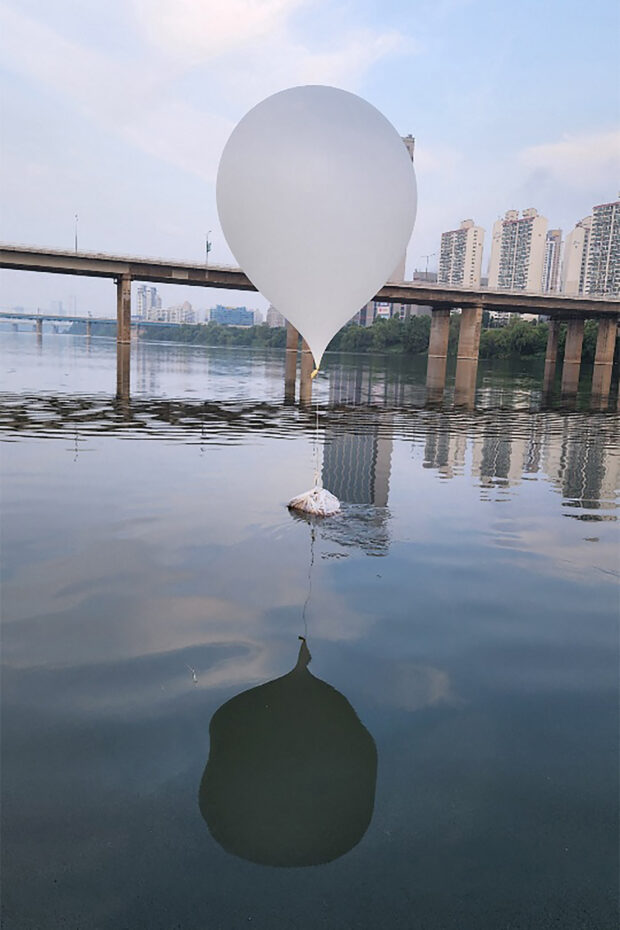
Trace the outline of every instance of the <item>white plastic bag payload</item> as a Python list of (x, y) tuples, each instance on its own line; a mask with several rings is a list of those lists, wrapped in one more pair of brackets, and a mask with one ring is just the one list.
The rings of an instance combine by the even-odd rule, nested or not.
[(294, 510), (301, 511), (313, 516), (330, 516), (340, 512), (340, 502), (335, 496), (325, 489), (321, 487), (315, 486), (314, 488), (300, 495), (293, 498), (288, 504), (288, 508)]

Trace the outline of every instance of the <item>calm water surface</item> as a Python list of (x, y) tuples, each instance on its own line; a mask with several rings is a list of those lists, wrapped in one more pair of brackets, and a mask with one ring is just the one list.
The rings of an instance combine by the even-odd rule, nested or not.
[[(320, 403), (319, 456), (324, 485), (343, 500), (343, 514), (313, 526), (287, 512), (286, 500), (312, 485), (315, 412), (283, 404), (283, 355), (143, 344), (133, 348), (131, 400), (115, 399), (115, 344), (61, 336), (2, 335), (3, 610), (3, 926), (16, 930), (371, 928), (438, 930), (605, 930), (616, 926), (618, 885), (618, 414), (588, 411), (587, 384), (572, 410), (542, 404), (540, 365), (481, 369), (474, 410), (455, 408), (449, 387), (442, 405), (425, 407), (424, 362), (329, 356), (315, 394)], [(306, 635), (312, 661), (296, 668), (301, 635)]]

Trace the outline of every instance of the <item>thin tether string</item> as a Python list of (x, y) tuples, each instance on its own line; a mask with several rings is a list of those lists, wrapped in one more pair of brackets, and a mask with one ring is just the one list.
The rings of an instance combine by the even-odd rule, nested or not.
[(315, 526), (311, 526), (310, 560), (308, 572), (308, 591), (302, 612), (302, 617), (304, 625), (304, 639), (307, 639), (308, 634), (307, 611), (311, 598), (312, 592), (312, 571), (314, 563), (314, 548), (316, 532)]
[(318, 401), (316, 401), (315, 410), (316, 414), (315, 423), (314, 448), (314, 462), (315, 466), (314, 477), (314, 487), (321, 487), (320, 479), (319, 458), (319, 406)]

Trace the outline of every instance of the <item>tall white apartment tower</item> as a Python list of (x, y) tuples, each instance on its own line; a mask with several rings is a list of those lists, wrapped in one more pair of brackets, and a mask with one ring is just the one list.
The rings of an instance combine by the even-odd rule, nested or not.
[(547, 232), (546, 237), (541, 290), (544, 292), (554, 292), (558, 291), (560, 282), (559, 274), (562, 239), (562, 229), (552, 229)]
[(593, 212), (587, 263), (587, 268), (584, 292), (588, 294), (612, 297), (620, 296), (620, 200), (595, 206)]
[[(394, 271), (390, 277), (389, 282), (394, 283), (398, 283), (403, 281), (405, 277), (406, 267), (406, 249), (403, 255)], [(402, 138), (412, 163), (414, 162), (415, 138), (410, 134)]]
[(158, 295), (157, 288), (143, 284), (138, 286), (137, 291), (137, 316), (141, 319), (149, 319), (153, 318), (152, 312), (161, 304)]
[(521, 290), (540, 293), (544, 261), (546, 236), (548, 221), (532, 207), (523, 211), (520, 218), (517, 210), (508, 211), (503, 219), (497, 220), (493, 227), (488, 287), (494, 289)]
[(463, 220), (458, 229), (444, 232), (441, 237), (441, 243), (438, 274), (438, 283), (464, 287), (480, 287), (482, 255), (484, 239), (484, 229), (475, 225), (472, 219)]
[(561, 282), (562, 292), (567, 295), (574, 296), (584, 293), (585, 282), (588, 263), (589, 248), (592, 223), (592, 216), (588, 216), (579, 221), (574, 228), (567, 236), (565, 241), (562, 267)]

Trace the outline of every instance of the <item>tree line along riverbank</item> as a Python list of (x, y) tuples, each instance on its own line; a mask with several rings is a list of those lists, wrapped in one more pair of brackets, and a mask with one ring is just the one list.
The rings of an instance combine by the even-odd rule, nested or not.
[[(428, 349), (431, 318), (427, 316), (412, 316), (403, 320), (396, 318), (376, 320), (370, 328), (351, 324), (342, 328), (330, 342), (327, 351), (346, 351), (364, 353), (425, 354)], [(210, 322), (206, 324), (175, 324), (148, 327), (148, 341), (175, 342), (194, 345), (284, 348), (286, 343), (286, 331), (284, 327), (271, 328), (264, 324), (247, 327), (233, 327)], [(486, 311), (480, 341), (480, 358), (536, 357), (545, 355), (549, 325), (543, 322), (535, 323), (513, 318), (506, 326), (490, 327)], [(585, 320), (582, 360), (588, 362), (594, 360), (597, 332), (597, 321)], [(456, 354), (461, 316), (453, 314), (450, 323), (449, 354)], [(98, 323), (92, 320), (92, 335), (113, 337), (117, 331), (115, 323)], [(567, 327), (563, 324), (560, 328), (558, 352), (563, 355)], [(69, 332), (78, 335), (86, 333), (86, 323), (73, 323)]]

